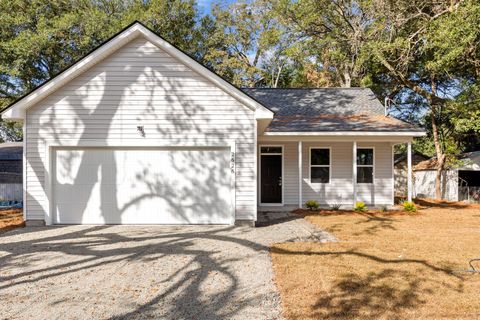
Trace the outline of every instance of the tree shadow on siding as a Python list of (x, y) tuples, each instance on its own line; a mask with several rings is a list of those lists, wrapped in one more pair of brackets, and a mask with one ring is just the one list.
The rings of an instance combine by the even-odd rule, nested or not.
[[(211, 85), (205, 80), (189, 97), (182, 88), (183, 83), (194, 82), (196, 76), (171, 77), (169, 72), (162, 69), (129, 65), (117, 65), (115, 70), (109, 69), (101, 62), (62, 89), (65, 95), (48, 98), (43, 103), (47, 106), (42, 123), (33, 123), (29, 128), (30, 137), (39, 136), (39, 146), (31, 148), (31, 158), (45, 161), (44, 152), (46, 142), (62, 146), (68, 141), (94, 141), (95, 145), (112, 145), (112, 138), (121, 142), (128, 138), (138, 142), (139, 147), (145, 140), (153, 140), (160, 148), (169, 145), (227, 145), (231, 139), (238, 141), (237, 154), (248, 153), (253, 155), (253, 150), (248, 149), (254, 138), (254, 123), (253, 112), (229, 98), (222, 92), (210, 97), (206, 86)], [(222, 309), (237, 288), (237, 279), (224, 265), (227, 261), (218, 261), (212, 252), (190, 249), (189, 238), (196, 237), (224, 241), (237, 242), (254, 250), (264, 250), (257, 244), (232, 238), (223, 238), (213, 232), (198, 234), (182, 232), (158, 246), (143, 245), (132, 248), (111, 249), (98, 252), (93, 248), (103, 245), (114, 244), (120, 241), (131, 241), (113, 233), (102, 235), (103, 239), (98, 240), (88, 235), (89, 231), (80, 231), (61, 237), (51, 237), (11, 244), (22, 248), (19, 253), (6, 245), (6, 251), (11, 254), (0, 259), (4, 268), (13, 265), (21, 270), (32, 265), (35, 261), (18, 261), (21, 256), (41, 252), (56, 252), (83, 257), (79, 260), (63, 263), (50, 267), (21, 272), (12, 277), (2, 277), (3, 289), (22, 284), (31, 283), (121, 261), (133, 261), (137, 259), (156, 259), (154, 254), (169, 255), (184, 254), (193, 257), (185, 274), (168, 289), (134, 312), (123, 316), (127, 318), (136, 314), (150, 311), (176, 288), (183, 287), (172, 309), (179, 314), (189, 315), (192, 303), (201, 311), (205, 303), (196, 297), (200, 285), (212, 271), (224, 275), (231, 283), (200, 315), (205, 318), (229, 318), (241, 311), (243, 305), (237, 305), (228, 312)], [(122, 170), (113, 152), (107, 152), (101, 157), (88, 158), (81, 152), (55, 154), (58, 159), (51, 175), (59, 190), (70, 197), (65, 200), (56, 195), (59, 204), (64, 206), (63, 210), (73, 210), (83, 215), (90, 210), (98, 210), (106, 222), (111, 217), (121, 217), (127, 211), (140, 205), (144, 201), (160, 198), (168, 204), (172, 214), (178, 215), (178, 219), (189, 223), (189, 215), (184, 213), (186, 199), (192, 204), (189, 210), (220, 212), (227, 204), (216, 201), (223, 198), (216, 186), (224, 181), (224, 169), (211, 157), (206, 168), (203, 163), (192, 161), (192, 169), (211, 173), (207, 178), (190, 177), (195, 189), (182, 188), (177, 189), (165, 183), (171, 176), (159, 174), (151, 167), (139, 172), (134, 180), (137, 188), (145, 191), (132, 198), (118, 200), (118, 177)], [(253, 176), (253, 169), (248, 166), (254, 159), (239, 157), (236, 189), (250, 190), (256, 186), (247, 179)], [(45, 203), (38, 201), (46, 191), (44, 182), (39, 193), (32, 188), (27, 190), (27, 205), (30, 211), (45, 212)], [(38, 181), (43, 181), (47, 169), (46, 164), (29, 163)], [(100, 197), (100, 208), (91, 208), (87, 206), (95, 191)], [(147, 95), (136, 96), (138, 88), (130, 86), (140, 79), (144, 82), (144, 91)], [(159, 166), (170, 166), (180, 172), (182, 168), (171, 155), (168, 164), (158, 162)], [(157, 57), (151, 52), (141, 52), (136, 56), (144, 62), (150, 57)], [(61, 169), (67, 181), (56, 182), (56, 172)], [(136, 132), (137, 124), (144, 127), (145, 137), (141, 136)], [(240, 210), (250, 210), (250, 204), (236, 206)], [(104, 230), (108, 227), (96, 227), (88, 230), (96, 232)], [(146, 239), (154, 240), (163, 239), (163, 235), (156, 235)], [(83, 184), (83, 192), (78, 192), (77, 184)], [(83, 147), (67, 146), (79, 152)], [(76, 240), (71, 244), (63, 243), (65, 239)], [(128, 81), (118, 81), (123, 77), (128, 77)], [(58, 208), (52, 208), (52, 213), (56, 214)], [(108, 176), (110, 184), (103, 183)], [(132, 110), (139, 111), (132, 116)], [(102, 261), (107, 256), (110, 261)]]
[[(181, 68), (180, 63), (172, 69), (189, 72), (178, 77), (170, 76), (173, 70), (144, 66), (126, 64), (110, 71), (104, 64), (94, 68), (90, 76), (85, 76), (76, 83), (63, 89), (73, 93), (65, 98), (61, 96), (51, 103), (49, 120), (42, 124), (37, 133), (49, 140), (53, 137), (56, 144), (61, 145), (67, 139), (90, 142), (93, 138), (98, 146), (112, 144), (109, 138), (138, 140), (140, 145), (145, 141), (153, 141), (161, 147), (169, 145), (228, 145), (231, 139), (240, 141), (238, 147), (240, 154), (246, 152), (244, 143), (253, 142), (253, 113), (219, 89), (213, 89), (214, 95), (210, 97), (208, 86), (214, 86), (206, 80), (199, 80), (200, 76)], [(194, 192), (184, 189), (180, 191), (170, 187), (164, 183), (169, 176), (156, 175), (154, 168), (143, 172), (139, 172), (135, 183), (142, 186), (147, 190), (133, 199), (117, 199), (117, 177), (120, 173), (114, 152), (106, 152), (102, 158), (84, 159), (85, 155), (78, 151), (76, 160), (74, 152), (64, 153), (58, 158), (56, 170), (62, 170), (72, 182), (59, 183), (56, 189), (64, 195), (75, 195), (71, 198), (59, 196), (52, 203), (60, 203), (65, 211), (75, 203), (75, 212), (81, 214), (93, 209), (86, 207), (96, 184), (100, 189), (100, 213), (106, 221), (111, 217), (121, 217), (125, 210), (155, 198), (161, 198), (171, 207), (171, 212), (178, 215), (180, 220), (190, 223), (188, 215), (182, 213), (185, 201), (197, 204), (198, 212), (219, 211), (226, 207), (226, 203), (218, 203), (221, 197), (215, 187), (224, 177), (217, 175), (224, 168), (219, 168), (214, 159), (208, 161), (212, 175), (200, 181), (193, 176), (189, 177), (196, 188)], [(59, 115), (54, 104), (59, 102), (76, 107), (69, 110), (72, 120), (68, 119), (70, 131), (59, 125)], [(137, 88), (129, 85), (141, 78), (143, 87), (139, 97), (135, 96)], [(157, 52), (143, 53), (136, 55), (140, 59), (156, 58)], [(29, 196), (28, 206), (45, 208), (43, 204), (35, 202), (37, 198)], [(144, 126), (145, 137), (141, 137), (136, 131), (136, 123)], [(253, 182), (248, 186), (242, 186), (245, 182), (241, 179), (236, 186), (240, 188), (255, 188)], [(168, 165), (180, 171), (174, 158), (170, 157)], [(205, 171), (204, 165), (193, 160), (191, 165)], [(184, 87), (184, 83), (194, 83), (193, 93)], [(40, 181), (43, 177), (44, 167), (35, 171)], [(253, 169), (249, 168), (241, 174), (253, 177)], [(42, 158), (43, 147), (40, 146), (36, 157)], [(129, 81), (118, 82), (119, 77), (128, 77)], [(80, 193), (76, 187), (80, 182), (83, 186)], [(102, 180), (109, 177), (110, 181), (107, 186)], [(248, 125), (244, 125), (246, 115), (249, 120)], [(128, 114), (133, 110), (139, 111), (134, 115)], [(101, 92), (99, 99), (95, 99), (97, 92)], [(54, 214), (58, 208), (53, 208)]]

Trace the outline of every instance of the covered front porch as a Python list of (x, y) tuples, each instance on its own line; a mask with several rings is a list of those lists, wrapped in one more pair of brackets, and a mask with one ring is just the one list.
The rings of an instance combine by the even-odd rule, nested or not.
[(414, 137), (393, 133), (389, 134), (381, 133), (369, 133), (368, 135), (354, 132), (331, 132), (320, 135), (306, 133), (302, 134), (290, 135), (268, 132), (258, 137), (257, 162), (257, 180), (258, 184), (257, 201), (259, 211), (272, 210), (289, 210), (299, 207), (304, 207), (305, 202), (309, 200), (316, 200), (322, 206), (339, 206), (346, 209), (352, 208), (358, 200), (364, 202), (371, 207), (392, 206), (394, 202), (394, 145), (403, 143), (407, 144), (408, 154), (408, 201), (412, 198), (411, 142)]

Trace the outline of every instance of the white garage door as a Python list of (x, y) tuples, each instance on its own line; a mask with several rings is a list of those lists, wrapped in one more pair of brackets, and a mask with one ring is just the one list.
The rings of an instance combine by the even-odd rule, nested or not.
[(53, 198), (53, 213), (54, 223), (61, 224), (233, 224), (233, 216), (231, 190), (231, 174), (229, 168), (229, 148), (196, 148), (144, 149), (124, 148), (120, 149), (88, 148), (86, 149), (60, 149), (55, 151), (54, 161)]

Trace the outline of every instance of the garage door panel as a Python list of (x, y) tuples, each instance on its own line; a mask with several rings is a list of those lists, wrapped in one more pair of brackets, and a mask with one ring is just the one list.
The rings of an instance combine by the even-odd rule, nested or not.
[(229, 168), (229, 149), (149, 149), (145, 150), (131, 149), (106, 149), (60, 150), (56, 151), (55, 179), (54, 179), (55, 223), (116, 224), (166, 224), (189, 223), (210, 223), (227, 224), (233, 222), (233, 212), (231, 208), (231, 174)]

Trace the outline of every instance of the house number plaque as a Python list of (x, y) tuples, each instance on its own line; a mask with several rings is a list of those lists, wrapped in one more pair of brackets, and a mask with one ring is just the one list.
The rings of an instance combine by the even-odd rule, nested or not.
[(231, 173), (235, 173), (235, 152), (231, 152), (231, 156), (230, 163)]

